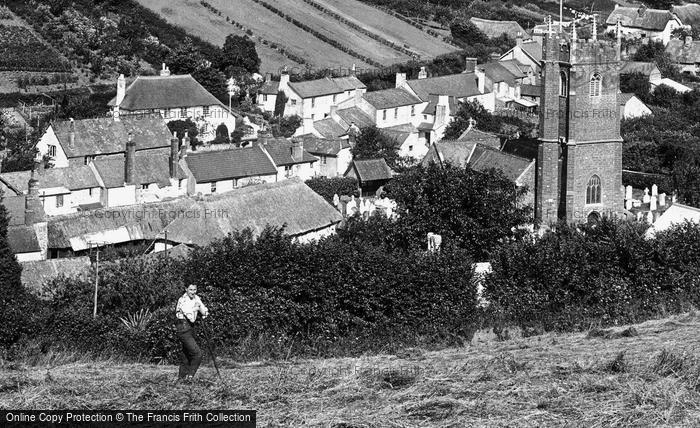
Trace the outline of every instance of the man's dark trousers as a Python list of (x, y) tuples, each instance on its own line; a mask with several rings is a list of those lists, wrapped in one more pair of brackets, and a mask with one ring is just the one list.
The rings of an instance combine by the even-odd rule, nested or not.
[(179, 378), (183, 380), (187, 375), (194, 376), (200, 365), (202, 358), (202, 353), (200, 348), (197, 344), (195, 338), (195, 333), (194, 324), (189, 322), (188, 320), (180, 320), (178, 319), (176, 323), (177, 333), (182, 344), (183, 350), (181, 357), (181, 364), (179, 370)]

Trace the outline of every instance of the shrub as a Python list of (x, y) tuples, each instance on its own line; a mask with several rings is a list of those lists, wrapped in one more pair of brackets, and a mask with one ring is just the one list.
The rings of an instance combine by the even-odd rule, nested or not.
[(332, 178), (320, 177), (316, 177), (306, 181), (306, 183), (310, 188), (323, 197), (330, 203), (332, 203), (334, 195), (342, 196), (343, 195), (354, 196), (359, 197), (359, 193), (357, 180), (355, 178), (347, 177), (336, 177)]

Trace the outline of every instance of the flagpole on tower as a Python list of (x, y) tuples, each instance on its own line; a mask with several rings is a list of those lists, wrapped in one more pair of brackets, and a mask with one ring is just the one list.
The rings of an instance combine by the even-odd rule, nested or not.
[(563, 29), (562, 25), (563, 17), (563, 0), (560, 0), (560, 7), (559, 26), (559, 30), (561, 33)]

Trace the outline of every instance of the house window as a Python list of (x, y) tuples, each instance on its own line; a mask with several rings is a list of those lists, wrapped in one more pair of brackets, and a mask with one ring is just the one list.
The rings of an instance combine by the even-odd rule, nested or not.
[(210, 187), (211, 193), (216, 193), (216, 182), (212, 182)]
[(335, 105), (337, 97), (337, 96), (335, 93), (332, 97), (332, 101)]
[(210, 113), (209, 108), (209, 106), (203, 106), (203, 115), (204, 117), (208, 117)]
[(321, 155), (320, 158), (320, 162), (322, 165), (326, 165), (327, 163), (327, 156)]
[(412, 151), (413, 149), (413, 145), (411, 145), (408, 147), (408, 151)]
[(84, 164), (87, 165), (92, 162), (96, 159), (96, 156), (85, 156), (84, 160)]
[(599, 97), (601, 94), (602, 78), (601, 74), (596, 72), (592, 76), (589, 82), (589, 97)]
[(56, 208), (58, 208), (63, 207), (64, 203), (64, 199), (63, 195), (57, 195), (56, 198)]
[(411, 106), (411, 115), (412, 117), (415, 116), (415, 106), (413, 106), (415, 105)]
[(586, 204), (597, 204), (601, 203), (601, 180), (597, 175), (593, 175), (588, 182), (586, 194)]
[(88, 190), (89, 196), (93, 196), (93, 188), (89, 188)]
[(566, 73), (562, 70), (560, 73), (560, 91), (559, 95), (562, 96), (567, 96), (568, 94), (568, 82)]
[(394, 119), (398, 119), (398, 113), (399, 109), (397, 108), (395, 108), (394, 111)]
[(267, 94), (263, 94), (262, 98), (263, 100), (263, 102), (267, 102), (268, 101), (267, 98)]
[(238, 179), (234, 178), (233, 180), (232, 178), (232, 187), (234, 187), (234, 188), (238, 186)]
[(350, 97), (351, 95), (351, 91), (347, 91), (347, 97)]
[(147, 183), (143, 184), (141, 186), (142, 191), (143, 190), (148, 190), (149, 186), (149, 184)]
[(289, 100), (291, 101), (291, 105), (294, 106), (296, 106), (297, 102), (297, 101), (298, 100), (294, 99)]
[(427, 115), (424, 114), (423, 116), (424, 120), (427, 120)]
[(181, 109), (180, 107), (180, 117), (184, 118), (187, 117), (187, 109), (186, 107), (182, 107)]
[(178, 187), (180, 190), (183, 186), (184, 179), (183, 181), (183, 179), (179, 179), (178, 183)]
[(385, 120), (387, 119), (387, 110), (383, 110), (382, 113), (383, 114), (382, 119)]
[(311, 106), (312, 108), (315, 107), (315, 102), (316, 98), (314, 97), (312, 97), (311, 102)]
[(284, 168), (286, 178), (292, 176), (293, 172), (293, 170), (292, 172), (293, 166), (291, 165), (286, 165)]
[(48, 145), (48, 155), (52, 157), (55, 157), (56, 155), (56, 146), (54, 145)]

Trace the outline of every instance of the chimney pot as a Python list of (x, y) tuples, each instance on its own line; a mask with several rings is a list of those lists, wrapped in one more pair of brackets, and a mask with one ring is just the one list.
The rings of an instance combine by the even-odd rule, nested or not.
[(465, 73), (474, 73), (477, 65), (477, 58), (470, 57), (466, 57), (468, 58), (465, 58)]
[(128, 133), (128, 140), (126, 145), (125, 162), (125, 183), (132, 185), (136, 184), (135, 181), (136, 166), (135, 163), (135, 151), (136, 145), (132, 137), (132, 133)]
[(179, 142), (176, 131), (171, 139), (170, 164), (170, 178), (177, 178), (178, 165), (179, 157)]
[(426, 79), (428, 75), (425, 66), (421, 66), (418, 76), (418, 79)]

